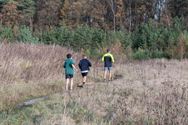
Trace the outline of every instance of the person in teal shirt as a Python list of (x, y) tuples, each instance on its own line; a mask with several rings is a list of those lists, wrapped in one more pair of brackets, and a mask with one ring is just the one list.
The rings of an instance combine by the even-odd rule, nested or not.
[(70, 90), (74, 89), (73, 88), (73, 78), (75, 70), (74, 72), (75, 69), (76, 71), (75, 63), (73, 59), (72, 60), (72, 56), (69, 52), (69, 54), (67, 54), (67, 58), (64, 63), (65, 74), (66, 82), (66, 89), (67, 91), (69, 87), (69, 83), (71, 83)]

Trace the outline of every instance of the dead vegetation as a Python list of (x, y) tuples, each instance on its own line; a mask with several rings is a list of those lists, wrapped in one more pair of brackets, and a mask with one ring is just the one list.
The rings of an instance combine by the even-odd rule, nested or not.
[(168, 60), (162, 59), (160, 60), (151, 60), (139, 62), (131, 62), (121, 65), (115, 66), (114, 71), (115, 75), (123, 75), (123, 78), (117, 79), (109, 83), (99, 82), (89, 85), (82, 90), (78, 90), (72, 93), (71, 94), (71, 98), (81, 105), (85, 106), (95, 114), (100, 117), (109, 124), (116, 125), (129, 125), (127, 124), (136, 125), (143, 125), (147, 124), (152, 125), (178, 125), (176, 124), (186, 125), (188, 122), (188, 118), (187, 114), (188, 110), (187, 104), (188, 98), (188, 88), (187, 81), (188, 81), (187, 72), (188, 66), (187, 68), (188, 60), (177, 61), (179, 60)]
[[(18, 117), (27, 115), (27, 119), (24, 119), (25, 117), (20, 121), (14, 122), (14, 124), (26, 123), (35, 124), (35, 123), (32, 119), (40, 119), (37, 124), (62, 124), (64, 123), (68, 125), (81, 124), (93, 125), (97, 124), (124, 125), (187, 125), (188, 121), (188, 70), (188, 60), (165, 60), (167, 59), (141, 61), (137, 62), (136, 61), (116, 64), (113, 69), (114, 73), (114, 80), (107, 83), (101, 81), (102, 73), (102, 68), (94, 66), (89, 75), (89, 83), (82, 89), (76, 88), (71, 92), (65, 92), (63, 88), (63, 81), (64, 77), (61, 65), (63, 64), (64, 56), (70, 50), (57, 46), (32, 45), (18, 44), (11, 44), (5, 45), (1, 44), (0, 49), (0, 78), (1, 84), (0, 88), (1, 100), (1, 110), (22, 100), (30, 97), (44, 95), (51, 93), (57, 93), (50, 95), (48, 100), (33, 106), (30, 110), (34, 113), (28, 114), (28, 109), (21, 109), (17, 112), (13, 112), (14, 116), (19, 113)], [(5, 123), (10, 125), (11, 121), (14, 117), (12, 115), (0, 120)], [(77, 72), (76, 77), (76, 83), (79, 82), (80, 76)], [(77, 60), (81, 57), (75, 53), (73, 57)]]
[[(1, 84), (0, 89), (0, 93), (2, 97), (0, 103), (0, 109), (2, 110), (3, 108), (15, 105), (19, 101), (27, 98), (31, 98), (37, 96), (45, 95), (49, 93), (60, 91), (63, 89), (63, 84), (64, 74), (63, 76), (64, 71), (62, 66), (66, 55), (69, 52), (74, 53), (73, 51), (59, 46), (48, 46), (44, 45), (22, 44), (0, 44), (0, 82)], [(80, 57), (76, 52), (74, 55), (75, 60)]]

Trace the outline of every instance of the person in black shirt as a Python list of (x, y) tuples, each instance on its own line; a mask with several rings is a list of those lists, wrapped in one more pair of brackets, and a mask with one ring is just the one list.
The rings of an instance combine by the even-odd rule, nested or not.
[(86, 82), (88, 73), (90, 69), (90, 68), (92, 65), (90, 61), (88, 60), (86, 55), (83, 55), (83, 59), (81, 59), (78, 65), (81, 72), (82, 78), (83, 78), (82, 81), (82, 85), (79, 85), (79, 87), (83, 87), (83, 86)]

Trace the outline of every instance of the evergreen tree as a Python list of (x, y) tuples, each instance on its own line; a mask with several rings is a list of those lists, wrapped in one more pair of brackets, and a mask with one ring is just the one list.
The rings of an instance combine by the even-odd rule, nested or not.
[(171, 15), (169, 15), (173, 18), (175, 17), (182, 18), (182, 22), (183, 22), (186, 28), (188, 28), (188, 21), (187, 23), (188, 17), (188, 0), (168, 0), (168, 9)]
[(28, 25), (32, 27), (33, 26), (33, 22), (34, 16), (36, 12), (36, 4), (34, 0), (20, 0), (18, 1), (18, 5), (17, 7), (20, 12), (22, 16), (22, 18), (20, 24)]

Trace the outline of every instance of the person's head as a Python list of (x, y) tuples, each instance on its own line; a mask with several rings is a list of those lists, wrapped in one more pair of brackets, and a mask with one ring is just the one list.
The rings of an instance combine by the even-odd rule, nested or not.
[(87, 57), (84, 53), (82, 56), (85, 60)]
[(72, 57), (73, 56), (69, 53), (66, 55), (68, 59)]
[(107, 52), (110, 52), (110, 49), (108, 47)]

